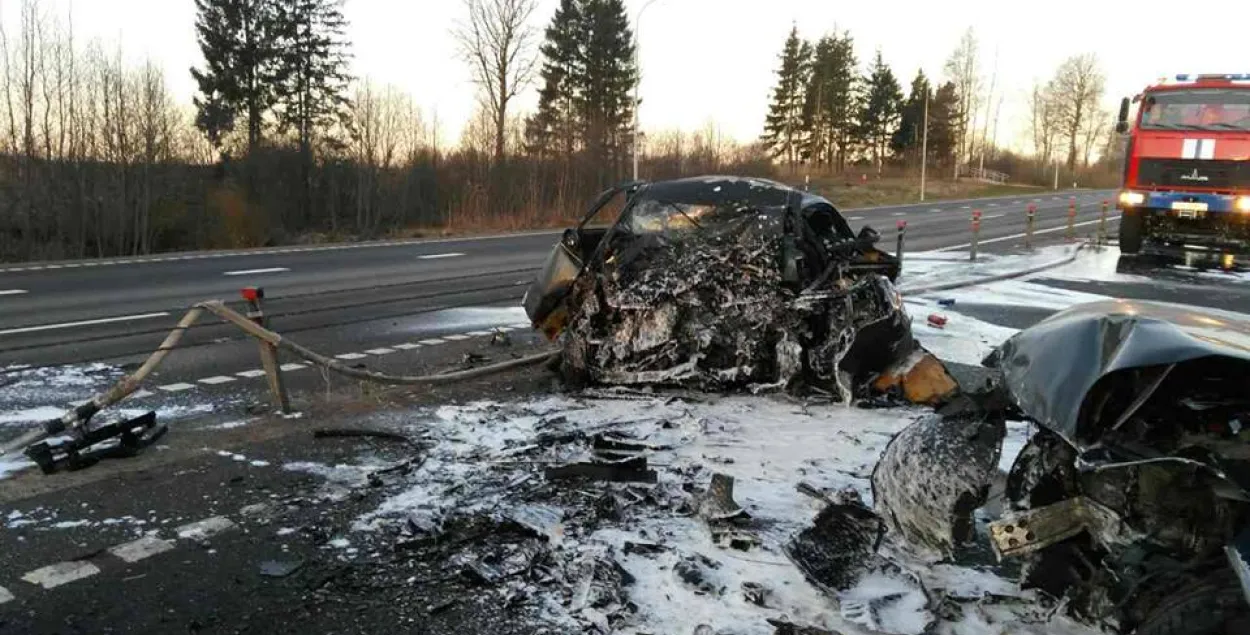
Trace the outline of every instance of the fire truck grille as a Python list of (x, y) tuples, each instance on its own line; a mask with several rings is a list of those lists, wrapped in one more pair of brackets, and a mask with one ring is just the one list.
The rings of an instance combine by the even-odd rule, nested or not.
[(1138, 184), (1144, 186), (1158, 186), (1184, 188), (1191, 187), (1222, 189), (1243, 189), (1250, 188), (1250, 162), (1225, 160), (1148, 159), (1140, 159), (1138, 171)]

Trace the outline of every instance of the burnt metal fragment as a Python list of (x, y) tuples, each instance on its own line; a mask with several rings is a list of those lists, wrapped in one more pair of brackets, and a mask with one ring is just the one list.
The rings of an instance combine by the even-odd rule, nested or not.
[(647, 468), (646, 456), (638, 456), (617, 461), (589, 462), (581, 462), (546, 469), (545, 473), (547, 480), (557, 480), (581, 478), (609, 482), (632, 482), (653, 483), (657, 482), (657, 473)]
[(786, 554), (813, 584), (832, 594), (854, 585), (866, 571), (876, 564), (876, 552), (885, 533), (884, 523), (872, 510), (858, 503), (830, 504), (818, 514), (811, 526), (798, 533), (784, 548)]
[(1004, 409), (998, 408), (999, 398), (993, 393), (974, 395), (962, 395), (934, 414), (925, 417), (901, 431), (888, 444), (872, 475), (874, 501), (892, 530), (899, 532), (909, 544), (937, 552), (939, 558), (953, 556), (956, 547), (970, 540), (974, 529), (972, 512), (984, 504), (992, 477), (996, 472), (1006, 428)]

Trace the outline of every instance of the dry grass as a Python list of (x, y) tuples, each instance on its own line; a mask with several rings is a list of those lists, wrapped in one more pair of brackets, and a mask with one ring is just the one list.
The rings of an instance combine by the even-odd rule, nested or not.
[[(847, 178), (813, 177), (810, 190), (827, 198), (839, 208), (846, 209), (914, 203), (919, 201), (919, 179), (912, 177), (892, 177), (872, 178), (862, 181)], [(966, 199), (1031, 194), (1045, 190), (1034, 186), (986, 183), (966, 180), (956, 182), (947, 180), (930, 180), (926, 185), (926, 200)]]

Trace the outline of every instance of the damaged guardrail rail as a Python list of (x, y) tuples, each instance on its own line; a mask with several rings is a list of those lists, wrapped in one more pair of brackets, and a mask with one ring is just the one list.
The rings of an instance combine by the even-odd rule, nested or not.
[[(88, 424), (96, 414), (137, 391), (146, 377), (157, 368), (178, 345), (186, 332), (206, 313), (213, 314), (264, 344), (285, 351), (331, 372), (358, 379), (392, 385), (431, 385), (455, 383), (552, 361), (558, 353), (551, 352), (531, 355), (471, 369), (421, 376), (393, 375), (349, 366), (333, 358), (316, 352), (264, 327), (217, 299), (198, 303), (187, 312), (159, 346), (135, 372), (125, 376), (106, 391), (61, 416), (0, 445), (0, 456), (27, 449), (27, 454), (37, 461), (46, 472), (62, 461), (68, 460), (71, 465), (77, 463), (79, 451), (113, 437), (121, 437), (123, 448), (133, 448), (151, 441), (163, 431), (149, 415), (131, 422), (91, 429)], [(275, 363), (265, 365), (278, 403), (286, 403), (286, 395), (274, 375), (280, 371)], [(41, 442), (59, 435), (69, 436), (65, 443), (49, 446)]]

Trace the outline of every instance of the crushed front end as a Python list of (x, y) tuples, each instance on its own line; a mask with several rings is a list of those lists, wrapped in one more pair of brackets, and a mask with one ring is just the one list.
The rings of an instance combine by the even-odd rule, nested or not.
[[(895, 386), (906, 384), (909, 373), (925, 373), (937, 379), (911, 382), (920, 401), (937, 402), (956, 388), (939, 363), (926, 357), (910, 333), (910, 322), (892, 282), (898, 273), (898, 260), (874, 247), (876, 236), (869, 229), (856, 236), (831, 204), (821, 198), (770, 181), (724, 177), (704, 177), (636, 186), (618, 221), (601, 236), (593, 236), (594, 250), (560, 245), (567, 257), (583, 256), (581, 270), (552, 307), (531, 312), (530, 319), (554, 336), (558, 324), (563, 346), (562, 372), (574, 384), (655, 385), (714, 391), (784, 389), (824, 392), (844, 401), (865, 393), (883, 376), (902, 376)], [(532, 293), (552, 295), (541, 290), (553, 285), (536, 283)], [(573, 234), (567, 242), (585, 242)], [(540, 303), (526, 298), (538, 310)]]

